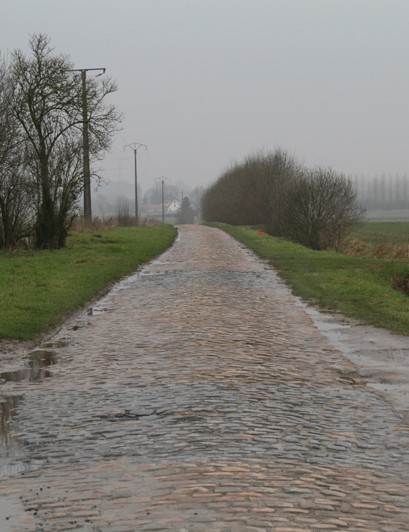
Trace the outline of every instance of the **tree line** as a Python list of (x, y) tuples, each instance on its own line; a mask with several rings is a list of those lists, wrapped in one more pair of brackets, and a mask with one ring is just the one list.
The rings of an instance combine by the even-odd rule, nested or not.
[[(75, 218), (79, 213), (78, 201), (84, 190), (83, 161), (84, 94), (79, 72), (75, 71), (68, 56), (55, 53), (47, 35), (39, 34), (31, 37), (29, 41), (30, 54), (28, 58), (21, 50), (14, 51), (10, 64), (0, 60), (0, 248), (13, 248), (23, 239), (38, 249), (53, 249), (63, 247), (69, 230)], [(121, 118), (114, 105), (105, 103), (105, 97), (117, 90), (115, 82), (107, 77), (86, 80), (87, 125), (89, 136), (89, 154), (91, 161), (98, 160), (110, 146), (114, 132), (118, 129)]]
[(388, 175), (382, 174), (373, 176), (359, 176), (355, 175), (353, 178), (354, 186), (359, 200), (367, 210), (388, 210), (405, 209), (409, 208), (409, 179), (407, 175)]
[(341, 242), (351, 228), (363, 216), (363, 210), (358, 202), (352, 180), (347, 177), (328, 168), (306, 168), (282, 150), (266, 153), (259, 153), (249, 156), (241, 163), (234, 164), (217, 179), (205, 192), (202, 198), (202, 215), (204, 220), (222, 222), (235, 225), (255, 225), (263, 228), (272, 235), (289, 239), (317, 250), (331, 248), (338, 249)]

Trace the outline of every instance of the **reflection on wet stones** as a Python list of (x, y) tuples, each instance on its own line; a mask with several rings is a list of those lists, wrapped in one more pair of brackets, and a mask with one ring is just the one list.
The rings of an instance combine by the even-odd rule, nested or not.
[[(11, 429), (12, 419), (16, 412), (18, 406), (25, 397), (20, 394), (18, 395), (10, 395), (0, 396), (0, 473), (15, 473), (26, 468), (20, 457), (20, 448), (26, 443), (13, 435)], [(15, 384), (23, 382), (39, 382), (51, 376), (51, 372), (47, 368), (53, 365), (57, 362), (56, 351), (49, 349), (37, 349), (27, 354), (24, 366), (13, 370), (4, 371), (0, 372), (0, 394), (2, 391), (1, 385), (5, 385), (8, 383)]]
[(55, 351), (45, 350), (35, 350), (27, 355), (27, 365), (21, 368), (14, 370), (0, 372), (0, 383), (15, 382), (20, 382), (24, 380), (31, 381), (38, 381), (51, 376), (51, 371), (44, 369), (56, 363), (56, 356)]
[[(85, 315), (82, 327), (72, 333), (72, 321), (66, 324), (72, 342), (57, 355), (63, 360), (53, 378), (34, 385), (22, 383), (15, 386), (27, 393), (15, 416), (16, 428), (26, 431), (24, 452), (31, 468), (23, 475), (2, 479), (0, 493), (12, 493), (23, 501), (19, 531), (46, 530), (177, 530), (205, 531), (238, 530), (374, 530), (384, 532), (409, 530), (409, 430), (381, 397), (356, 380), (354, 367), (328, 344), (307, 316), (266, 266), (220, 231), (205, 227), (183, 226), (175, 246), (158, 261), (151, 263), (139, 277), (128, 280), (98, 303), (97, 307), (109, 310), (94, 318)], [(31, 509), (35, 509), (35, 524), (22, 523)]]
[(9, 428), (14, 413), (18, 405), (24, 397), (20, 395), (15, 396), (1, 397), (0, 400), (0, 444), (5, 447), (8, 447), (12, 443), (14, 443), (14, 438), (10, 434)]
[(13, 432), (12, 422), (19, 404), (22, 402), (24, 396), (20, 395), (15, 395), (0, 398), (0, 476), (15, 474), (21, 472), (26, 468), (26, 464), (23, 462), (21, 450), (24, 446), (25, 442), (17, 437), (18, 435)]

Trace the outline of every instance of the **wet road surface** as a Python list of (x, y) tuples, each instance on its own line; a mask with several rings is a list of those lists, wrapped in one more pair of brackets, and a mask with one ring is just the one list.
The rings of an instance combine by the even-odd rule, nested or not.
[(18, 370), (11, 368), (0, 375), (0, 447), (1, 451), (0, 530), (71, 530), (119, 532), (146, 530), (206, 531), (245, 531), (268, 530), (276, 532), (336, 530), (409, 531), (409, 423), (379, 392), (366, 386), (351, 363), (319, 332), (304, 309), (296, 303), (271, 270), (223, 232), (200, 226), (183, 226), (173, 248), (114, 289), (90, 311), (71, 320)]

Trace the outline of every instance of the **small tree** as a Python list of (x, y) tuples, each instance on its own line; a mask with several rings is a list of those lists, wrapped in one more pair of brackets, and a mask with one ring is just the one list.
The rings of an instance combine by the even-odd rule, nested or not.
[(178, 213), (177, 219), (177, 223), (182, 224), (190, 224), (194, 222), (194, 211), (191, 205), (189, 198), (185, 196), (182, 201), (182, 203)]

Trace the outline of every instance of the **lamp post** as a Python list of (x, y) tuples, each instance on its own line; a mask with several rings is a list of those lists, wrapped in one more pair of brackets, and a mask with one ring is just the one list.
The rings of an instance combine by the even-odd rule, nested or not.
[(137, 143), (136, 142), (123, 146), (124, 151), (127, 147), (134, 151), (134, 169), (135, 191), (135, 222), (137, 226), (139, 222), (138, 207), (138, 192), (137, 185), (138, 187), (137, 178), (137, 152), (141, 147), (145, 147), (147, 150), (147, 146), (141, 143)]
[(105, 73), (106, 68), (90, 68), (86, 69), (69, 69), (70, 72), (81, 72), (82, 94), (82, 112), (83, 134), (83, 170), (84, 190), (83, 194), (84, 202), (84, 217), (85, 221), (90, 222), (92, 219), (91, 194), (91, 176), (90, 165), (89, 142), (89, 131), (88, 108), (87, 90), (86, 81), (86, 73), (89, 71), (102, 71), (97, 75), (99, 76)]

